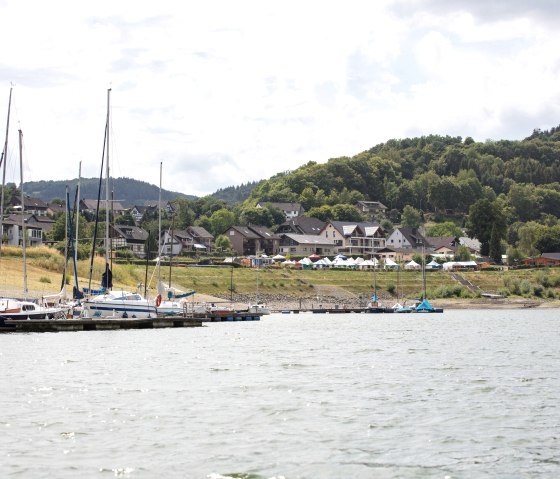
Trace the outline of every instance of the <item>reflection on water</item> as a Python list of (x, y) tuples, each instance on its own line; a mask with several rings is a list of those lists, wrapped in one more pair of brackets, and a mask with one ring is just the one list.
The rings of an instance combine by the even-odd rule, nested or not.
[(211, 323), (206, 328), (0, 335), (2, 413), (0, 417), (0, 475), (22, 477), (173, 477), (248, 478), (493, 477), (558, 477), (560, 470), (559, 398), (560, 394), (559, 312), (555, 310), (517, 311), (448, 311), (439, 315), (269, 315), (259, 322)]

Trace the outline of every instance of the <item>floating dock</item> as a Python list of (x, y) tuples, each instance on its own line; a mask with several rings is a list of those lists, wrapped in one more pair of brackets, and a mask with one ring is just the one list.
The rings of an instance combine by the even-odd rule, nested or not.
[(17, 320), (5, 319), (0, 327), (0, 332), (51, 332), (74, 331), (87, 331), (133, 329), (148, 329), (190, 327), (201, 327), (203, 322), (242, 321), (259, 321), (262, 315), (243, 311), (192, 313), (185, 315), (176, 315), (153, 318), (134, 318), (104, 317), (57, 319), (27, 319)]
[(151, 329), (166, 328), (189, 327), (201, 327), (203, 322), (199, 319), (174, 316), (172, 317), (165, 317), (138, 319), (139, 318), (86, 318), (64, 319), (35, 319), (15, 320), (5, 319), (1, 332), (47, 332), (80, 331), (115, 330), (124, 329)]

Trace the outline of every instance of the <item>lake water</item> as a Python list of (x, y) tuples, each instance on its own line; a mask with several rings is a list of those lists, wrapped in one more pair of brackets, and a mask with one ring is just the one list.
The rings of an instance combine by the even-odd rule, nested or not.
[(287, 478), (429, 478), (560, 477), (560, 310), (459, 311), (431, 315), (271, 315), (258, 322), (211, 323), (202, 328), (0, 335), (1, 395), (0, 436), (0, 477), (78, 477)]

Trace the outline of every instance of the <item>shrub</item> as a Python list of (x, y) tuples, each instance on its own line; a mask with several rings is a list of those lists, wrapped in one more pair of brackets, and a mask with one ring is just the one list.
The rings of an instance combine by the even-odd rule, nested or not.
[(532, 289), (531, 284), (529, 281), (524, 279), (519, 283), (519, 290), (522, 295), (526, 295), (530, 294)]
[(40, 276), (39, 282), (43, 283), (47, 283), (49, 284), (51, 283), (51, 279), (47, 277), (42, 276), (41, 278)]
[(387, 286), (387, 291), (392, 295), (394, 294), (396, 290), (396, 286), (392, 283), (389, 283)]
[(543, 286), (539, 284), (540, 285), (534, 285), (533, 288), (533, 294), (538, 297), (543, 297), (544, 293), (545, 290)]

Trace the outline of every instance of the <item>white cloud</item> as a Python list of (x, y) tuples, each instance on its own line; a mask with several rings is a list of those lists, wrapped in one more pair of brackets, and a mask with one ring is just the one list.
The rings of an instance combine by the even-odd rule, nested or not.
[[(484, 9), (481, 2), (427, 1), (271, 2), (144, 2), (48, 2), (7, 0), (0, 3), (0, 40), (4, 46), (0, 66), (0, 84), (4, 86), (6, 106), (10, 82), (15, 82), (10, 162), (16, 161), (16, 129), (21, 126), (25, 136), (26, 180), (76, 178), (80, 159), (83, 177), (99, 175), (105, 116), (106, 88), (112, 87), (112, 144), (111, 169), (113, 176), (128, 176), (158, 185), (160, 160), (164, 165), (164, 188), (201, 196), (219, 188), (268, 177), (311, 161), (322, 162), (336, 156), (350, 156), (391, 138), (430, 133), (470, 136), (482, 141), (487, 138), (518, 138), (529, 135), (533, 128), (548, 128), (560, 123), (560, 73), (559, 35), (551, 19), (557, 17), (553, 3), (514, 1)], [(19, 168), (12, 166), (8, 173), (19, 182)]]

